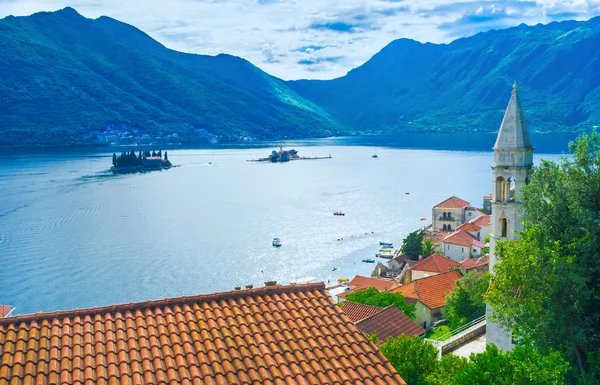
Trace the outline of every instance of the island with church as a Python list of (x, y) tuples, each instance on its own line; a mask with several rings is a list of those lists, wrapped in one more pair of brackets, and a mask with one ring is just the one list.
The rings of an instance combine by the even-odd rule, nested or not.
[(159, 170), (168, 169), (174, 166), (169, 162), (167, 150), (163, 154), (162, 150), (157, 151), (141, 150), (137, 153), (133, 150), (124, 152), (119, 155), (113, 152), (112, 161), (112, 166), (109, 170), (115, 173), (128, 173)]

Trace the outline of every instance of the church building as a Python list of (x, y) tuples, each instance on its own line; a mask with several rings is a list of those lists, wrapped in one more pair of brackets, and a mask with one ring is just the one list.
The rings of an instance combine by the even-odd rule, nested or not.
[[(495, 245), (500, 241), (508, 239), (517, 239), (518, 235), (515, 231), (523, 231), (520, 192), (523, 185), (529, 183), (533, 164), (533, 148), (529, 136), (524, 114), (518, 97), (518, 87), (515, 81), (513, 91), (500, 128), (494, 148), (494, 161), (492, 167), (492, 181), (493, 185), (491, 201), (492, 211), (490, 222), (490, 257), (489, 261), (490, 271), (494, 274), (494, 266), (498, 261), (499, 257), (495, 252)], [(488, 304), (486, 316), (487, 320), (487, 343), (493, 343), (501, 349), (507, 351), (512, 350), (514, 343), (510, 331), (504, 329), (499, 325), (490, 321), (491, 309)]]

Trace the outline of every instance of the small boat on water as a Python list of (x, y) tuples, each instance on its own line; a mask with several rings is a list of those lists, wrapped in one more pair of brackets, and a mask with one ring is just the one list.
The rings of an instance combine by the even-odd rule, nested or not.
[(274, 238), (272, 242), (272, 245), (275, 247), (281, 247), (282, 245), (280, 238)]
[(375, 257), (387, 259), (392, 259), (394, 255), (393, 254), (392, 252), (381, 252), (375, 255), (377, 256)]
[(372, 157), (373, 158), (378, 158), (378, 155), (377, 154), (373, 154)]
[(373, 263), (376, 261), (373, 259), (363, 259), (362, 262), (365, 263)]
[(383, 247), (378, 251), (383, 252), (391, 252), (392, 249), (391, 248)]
[(349, 279), (347, 278), (337, 278), (337, 282), (340, 283), (345, 283), (349, 282)]
[(337, 211), (333, 213), (333, 215), (338, 216), (345, 216), (345, 213), (344, 213), (340, 211)]
[(337, 269), (337, 267), (333, 267), (332, 271), (336, 271)]
[(380, 241), (379, 244), (382, 247), (389, 247), (389, 248), (393, 247), (393, 243), (391, 243)]

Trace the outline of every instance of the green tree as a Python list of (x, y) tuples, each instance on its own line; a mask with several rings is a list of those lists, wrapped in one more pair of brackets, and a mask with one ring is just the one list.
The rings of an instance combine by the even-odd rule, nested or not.
[(543, 353), (558, 349), (578, 369), (583, 381), (589, 380), (588, 371), (596, 371), (587, 358), (600, 349), (600, 294), (600, 153), (600, 137), (595, 130), (590, 135), (584, 134), (570, 144), (572, 159), (563, 158), (561, 162), (542, 161), (533, 174), (530, 183), (523, 188), (522, 197), (525, 229), (521, 234), (521, 240), (499, 243), (495, 252), (503, 261), (495, 266), (497, 274), (486, 298), (493, 307), (495, 319), (510, 330), (518, 327), (520, 337), (525, 343), (529, 343)]
[(437, 247), (431, 239), (427, 239), (423, 241), (422, 246), (422, 253), (424, 258), (428, 257), (437, 252)]
[(455, 354), (446, 354), (439, 360), (439, 364), (435, 366), (433, 370), (427, 375), (425, 383), (428, 385), (455, 385), (455, 378), (458, 373), (466, 369), (470, 362), (466, 358), (454, 355)]
[(422, 243), (423, 243), (424, 232), (421, 230), (416, 230), (418, 231), (411, 232), (403, 241), (401, 249), (402, 253), (406, 254), (413, 260), (417, 260), (419, 256), (423, 253), (422, 249), (423, 249)]
[(113, 166), (117, 166), (117, 158), (116, 153), (113, 153), (112, 162)]
[(431, 344), (423, 340), (419, 337), (408, 337), (403, 335), (395, 338), (390, 337), (380, 346), (380, 350), (390, 363), (398, 372), (408, 385), (427, 385), (426, 377), (437, 370), (439, 363), (438, 358), (438, 350)]
[(457, 281), (452, 291), (447, 295), (446, 304), (443, 310), (443, 314), (449, 322), (452, 329), (459, 327), (485, 314), (486, 306), (484, 300), (484, 296), (489, 287), (490, 282), (492, 275), (487, 272), (472, 271)]
[(415, 305), (406, 302), (404, 296), (400, 293), (380, 292), (372, 286), (366, 290), (362, 290), (351, 293), (346, 296), (346, 301), (369, 305), (382, 308), (392, 305), (396, 306), (400, 310), (409, 317), (414, 320), (415, 318)]
[(158, 154), (157, 155), (157, 156), (162, 158), (162, 150), (159, 150)]
[(166, 161), (168, 160), (168, 156), (167, 151), (165, 151), (164, 158), (165, 162)]

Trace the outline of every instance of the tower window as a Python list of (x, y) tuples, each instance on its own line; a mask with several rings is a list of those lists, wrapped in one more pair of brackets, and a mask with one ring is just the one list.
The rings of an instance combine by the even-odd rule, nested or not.
[(508, 225), (507, 224), (507, 220), (506, 218), (502, 218), (501, 223), (501, 231), (502, 237), (507, 237), (507, 229)]
[(447, 227), (447, 230), (452, 230), (451, 227), (450, 223)]
[(443, 216), (445, 219), (447, 215), (446, 212), (443, 212)]
[(499, 177), (496, 179), (496, 183), (495, 200), (498, 201), (504, 201), (505, 199), (505, 181), (503, 177)]
[(445, 223), (443, 226), (443, 230), (446, 230), (447, 229), (447, 225)]

